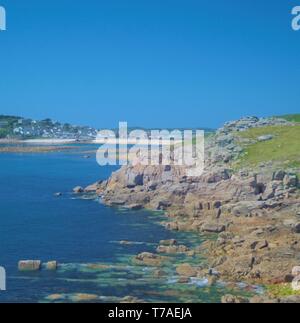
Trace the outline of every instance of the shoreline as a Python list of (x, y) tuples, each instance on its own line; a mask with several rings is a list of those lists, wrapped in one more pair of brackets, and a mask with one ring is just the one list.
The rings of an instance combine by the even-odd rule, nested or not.
[(15, 153), (24, 154), (43, 153), (47, 153), (58, 152), (74, 150), (77, 148), (73, 146), (61, 146), (57, 145), (55, 146), (49, 145), (45, 145), (43, 146), (26, 146), (28, 147), (20, 146), (0, 147), (0, 154), (4, 154)]
[[(163, 145), (170, 145), (170, 140), (147, 139), (133, 139), (127, 138), (129, 139), (117, 138), (113, 139), (109, 138), (110, 139), (96, 139), (92, 141), (92, 143), (97, 144), (119, 145), (139, 145), (146, 146), (151, 145), (156, 146)], [(181, 141), (175, 141), (171, 144), (180, 144), (183, 142)]]
[[(276, 296), (271, 293), (271, 289), (276, 291), (276, 287), (281, 285), (276, 281), (272, 282), (267, 282), (263, 279), (259, 280), (252, 278), (222, 275), (212, 267), (206, 265), (209, 264), (219, 262), (222, 257), (215, 257), (215, 254), (208, 251), (212, 248), (216, 248), (216, 252), (219, 247), (220, 234), (209, 232), (204, 232), (200, 233), (191, 228), (189, 224), (184, 221), (182, 223), (178, 222), (178, 218), (173, 216), (171, 210), (165, 210), (162, 214), (163, 218), (155, 222), (172, 232), (184, 234), (188, 238), (195, 234), (201, 241), (200, 245), (195, 249), (182, 251), (185, 247), (184, 245), (170, 244), (165, 245), (165, 242), (157, 241), (158, 247), (154, 253), (144, 252), (138, 254), (133, 258), (141, 265), (148, 266), (152, 266), (152, 261), (157, 264), (158, 270), (160, 261), (165, 257), (176, 257), (190, 254), (191, 259), (180, 265), (176, 269), (178, 276), (177, 281), (183, 284), (190, 283), (194, 279), (201, 279), (208, 282), (204, 285), (208, 288), (218, 285), (230, 286), (231, 292), (223, 295), (220, 303), (279, 303), (287, 301), (295, 302), (292, 297), (284, 296)], [(124, 205), (112, 204), (105, 202), (101, 197), (101, 203), (109, 207), (116, 207), (133, 211), (142, 209), (152, 213), (158, 212), (157, 209), (132, 205)], [(247, 296), (243, 295), (248, 291), (253, 296)], [(195, 261), (198, 257), (201, 261), (195, 265)], [(174, 262), (170, 261), (170, 265), (173, 266)], [(297, 295), (295, 293), (296, 301), (298, 303)]]
[(27, 140), (23, 140), (19, 141), (19, 143), (32, 144), (50, 145), (63, 144), (68, 144), (75, 143), (79, 142), (74, 139), (29, 139)]
[[(155, 146), (164, 145), (170, 145), (170, 140), (143, 139), (127, 139), (118, 138), (114, 139), (94, 139), (88, 140), (66, 139), (0, 139), (0, 144), (39, 144), (43, 145), (66, 144), (92, 144), (99, 145), (97, 144), (105, 145), (103, 144), (112, 145), (139, 145), (146, 146), (151, 145)], [(181, 144), (183, 141), (175, 141), (171, 144)]]
[[(133, 255), (131, 261), (136, 265), (154, 268), (157, 273), (167, 271), (168, 272), (175, 268), (175, 276), (171, 276), (175, 283), (183, 286), (194, 286), (198, 280), (202, 288), (217, 288), (224, 289), (224, 294), (220, 295), (221, 303), (229, 295), (228, 291), (234, 292), (236, 299), (247, 301), (246, 294), (252, 294), (249, 298), (254, 300), (262, 295), (267, 295), (263, 284), (259, 284), (245, 280), (236, 281), (223, 279), (223, 277), (213, 274), (209, 274), (209, 269), (204, 269), (205, 263), (208, 259), (202, 249), (194, 250), (195, 244), (195, 240), (199, 241), (200, 247), (209, 241), (216, 241), (218, 238), (212, 239), (211, 235), (205, 234), (200, 235), (195, 232), (184, 230), (178, 230), (174, 231), (165, 225), (170, 222), (170, 214), (166, 211), (160, 211), (146, 207), (140, 209), (149, 212), (150, 216), (150, 221), (153, 221), (167, 230), (173, 233), (175, 237), (169, 240), (157, 240), (155, 244), (157, 247), (155, 252), (143, 252)], [(141, 208), (136, 209), (132, 206), (120, 205), (110, 205), (104, 202), (100, 197), (101, 204), (105, 206), (118, 208), (121, 212), (125, 210), (136, 212)], [(195, 266), (195, 262), (200, 270), (197, 274), (191, 276), (191, 271)], [(123, 245), (131, 245), (132, 241), (120, 241), (119, 243)], [(182, 240), (183, 236), (186, 244), (179, 244), (177, 240)], [(85, 194), (94, 195), (94, 192), (84, 190)], [(95, 195), (99, 198), (98, 194)]]
[[(299, 278), (292, 274), (300, 263), (298, 257), (300, 250), (297, 242), (300, 234), (300, 208), (299, 173), (297, 166), (292, 169), (279, 161), (268, 162), (255, 168), (249, 166), (245, 169), (239, 170), (234, 169), (236, 161), (243, 153), (242, 141), (248, 133), (235, 131), (248, 125), (249, 129), (255, 128), (259, 135), (272, 132), (277, 123), (274, 119), (263, 120), (252, 117), (225, 124), (207, 143), (206, 152), (206, 167), (204, 173), (197, 178), (190, 179), (185, 176), (185, 169), (177, 166), (145, 166), (141, 164), (124, 166), (105, 181), (96, 185), (96, 193), (102, 197), (103, 203), (109, 206), (122, 206), (133, 210), (142, 209), (165, 211), (169, 219), (164, 225), (170, 230), (211, 235), (199, 247), (192, 251), (196, 253), (201, 252), (207, 260), (206, 268), (190, 263), (185, 264), (184, 268), (178, 268), (178, 272), (185, 280), (199, 275), (214, 280), (218, 277), (224, 281), (244, 282), (268, 286), (272, 291), (276, 287), (280, 291), (269, 294), (269, 288), (262, 297), (254, 302), (285, 301), (286, 291), (300, 302), (300, 293), (293, 291), (291, 281)], [(170, 245), (159, 248), (157, 252), (151, 255), (138, 255), (138, 260), (147, 262), (160, 259), (161, 255), (169, 251), (181, 253), (183, 249), (178, 246)], [(259, 141), (254, 141), (255, 145), (269, 145), (270, 140), (279, 140), (259, 137)], [(282, 129), (282, 122), (278, 121), (280, 129), (297, 130), (293, 125), (287, 124)], [(253, 138), (246, 143), (253, 145)], [(284, 131), (281, 136), (287, 136)]]

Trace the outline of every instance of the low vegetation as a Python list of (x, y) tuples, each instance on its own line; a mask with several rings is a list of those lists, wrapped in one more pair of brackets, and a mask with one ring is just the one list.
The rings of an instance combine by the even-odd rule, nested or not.
[(295, 122), (300, 123), (300, 114), (290, 114), (288, 115), (284, 115), (279, 117), (282, 118), (286, 120), (291, 122)]
[(300, 291), (294, 291), (289, 283), (284, 283), (286, 284), (280, 284), (270, 285), (266, 286), (267, 293), (273, 298), (280, 298), (297, 295), (300, 295)]
[[(239, 136), (241, 139), (241, 143), (245, 150), (237, 164), (238, 168), (249, 167), (255, 167), (262, 163), (264, 163), (272, 161), (281, 164), (287, 168), (300, 168), (300, 146), (299, 142), (300, 134), (300, 125), (296, 125), (294, 126), (273, 126), (250, 129), (244, 132), (240, 132)], [(262, 136), (267, 136), (269, 135), (273, 136), (273, 139), (263, 141), (259, 141), (258, 138)]]

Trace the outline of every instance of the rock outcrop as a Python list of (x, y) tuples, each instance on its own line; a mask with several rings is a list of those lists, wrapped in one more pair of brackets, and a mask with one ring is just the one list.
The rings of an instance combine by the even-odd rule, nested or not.
[(57, 261), (50, 261), (45, 264), (45, 268), (50, 271), (56, 271), (58, 266)]
[(78, 194), (85, 192), (84, 191), (84, 190), (81, 186), (77, 186), (73, 189), (73, 193)]
[(20, 262), (19, 260), (18, 267), (19, 271), (39, 271), (41, 268), (41, 261), (39, 260), (21, 260)]
[[(259, 283), (279, 283), (284, 282), (291, 269), (299, 264), (300, 247), (299, 242), (300, 224), (300, 200), (298, 186), (297, 170), (286, 169), (271, 161), (267, 166), (237, 170), (231, 165), (243, 154), (242, 139), (238, 134), (248, 129), (270, 126), (291, 126), (292, 124), (284, 120), (275, 118), (261, 119), (254, 117), (249, 117), (227, 123), (206, 141), (204, 174), (197, 177), (187, 177), (185, 167), (172, 165), (147, 166), (142, 163), (125, 166), (113, 174), (107, 181), (93, 187), (105, 204), (125, 206), (134, 209), (146, 208), (165, 211), (170, 220), (164, 224), (168, 229), (197, 232), (201, 234), (214, 234), (216, 239), (209, 239), (202, 244), (197, 252), (202, 252), (208, 258), (208, 267), (217, 272), (224, 279), (238, 281), (243, 280)], [(143, 253), (137, 256), (135, 261), (142, 264), (159, 266), (163, 260), (159, 254), (166, 253), (195, 252), (183, 246), (177, 246), (176, 241), (160, 242), (156, 254)], [(177, 267), (177, 273), (185, 278), (197, 275), (197, 270), (188, 263)], [(241, 300), (227, 296), (223, 301), (230, 302), (240, 302)], [(273, 139), (269, 136), (253, 139), (255, 141), (267, 141)]]

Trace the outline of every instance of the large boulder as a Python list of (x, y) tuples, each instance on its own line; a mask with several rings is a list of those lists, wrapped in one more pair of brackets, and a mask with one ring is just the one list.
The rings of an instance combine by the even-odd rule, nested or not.
[(221, 224), (207, 223), (202, 225), (200, 230), (201, 232), (216, 233), (220, 233), (226, 230), (226, 229), (225, 225)]
[(189, 264), (186, 263), (184, 264), (179, 265), (176, 269), (177, 274), (181, 275), (179, 276), (190, 277), (196, 277), (197, 275), (197, 270), (194, 268)]
[(293, 231), (296, 233), (300, 233), (300, 222), (293, 224)]
[(297, 175), (293, 174), (289, 174), (285, 175), (285, 176), (283, 180), (283, 183), (285, 186), (290, 188), (297, 187), (298, 183), (298, 180)]
[(224, 147), (230, 145), (234, 140), (234, 138), (232, 134), (227, 134), (229, 135), (220, 135), (216, 137), (216, 143), (219, 145), (217, 146)]
[(97, 191), (98, 190), (101, 183), (97, 182), (95, 183), (90, 185), (85, 188), (84, 191), (87, 193), (92, 193)]
[(152, 191), (156, 190), (157, 186), (158, 188), (159, 183), (155, 181), (149, 181), (147, 185), (147, 189), (150, 191)]
[(291, 286), (294, 292), (295, 291), (300, 291), (300, 275), (299, 275), (295, 277), (292, 282)]
[(257, 240), (250, 242), (250, 244), (249, 245), (252, 250), (261, 250), (267, 248), (269, 244), (268, 243), (266, 240)]
[(230, 179), (231, 176), (230, 171), (230, 170), (222, 168), (218, 169), (216, 169), (211, 171), (204, 174), (203, 173), (203, 178), (205, 182), (210, 183), (216, 183), (221, 181)]
[(165, 210), (171, 206), (173, 204), (170, 201), (166, 200), (162, 200), (158, 202), (156, 208), (158, 210)]
[(273, 175), (273, 180), (278, 181), (282, 181), (284, 178), (286, 174), (287, 173), (283, 170), (277, 170), (279, 171), (275, 171)]
[(18, 267), (19, 271), (39, 271), (41, 268), (41, 261), (39, 260), (21, 260), (20, 262), (19, 260)]
[(73, 191), (75, 194), (79, 194), (84, 192), (84, 189), (80, 186), (76, 186), (73, 190)]
[(285, 297), (279, 299), (278, 302), (282, 304), (299, 304), (300, 302), (300, 295), (293, 295)]
[(57, 261), (50, 261), (46, 263), (46, 269), (50, 271), (56, 271), (57, 269), (57, 265), (58, 267)]
[(130, 171), (129, 171), (126, 176), (126, 180), (127, 186), (128, 188), (132, 188), (138, 186), (142, 186), (144, 182), (143, 181), (143, 174), (138, 174), (134, 172)]
[(114, 206), (122, 206), (126, 204), (126, 200), (118, 197), (117, 195), (116, 197), (115, 197), (107, 202), (109, 203), (107, 204)]
[(171, 239), (167, 240), (161, 240), (159, 244), (163, 246), (175, 246), (177, 243), (178, 242), (174, 239)]
[(134, 261), (138, 264), (150, 266), (160, 266), (164, 260), (164, 259), (166, 259), (161, 256), (151, 253), (147, 252), (143, 252), (135, 257)]
[(292, 276), (295, 277), (300, 275), (300, 266), (295, 266), (294, 268), (293, 266), (292, 272)]
[(260, 142), (268, 141), (273, 139), (273, 135), (269, 135), (271, 134), (267, 135), (263, 135), (258, 137), (257, 140)]
[(267, 200), (273, 198), (275, 195), (276, 190), (283, 188), (282, 185), (282, 181), (272, 181), (268, 183), (267, 184), (264, 191), (262, 195), (263, 200)]
[(261, 209), (264, 207), (264, 203), (260, 201), (242, 201), (235, 204), (232, 209), (232, 214), (238, 217), (241, 216), (246, 216), (250, 215), (252, 211)]

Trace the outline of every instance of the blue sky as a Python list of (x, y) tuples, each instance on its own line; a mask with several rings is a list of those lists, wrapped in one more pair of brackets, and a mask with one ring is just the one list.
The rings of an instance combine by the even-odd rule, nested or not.
[(0, 4), (7, 9), (7, 32), (0, 32), (0, 113), (19, 115), (36, 118), (51, 118), (72, 123), (111, 128), (117, 127), (119, 121), (127, 121), (129, 126), (162, 127), (216, 127), (227, 121), (245, 115), (273, 115), (299, 112), (300, 33), (291, 29), (291, 10), (296, 5), (300, 5), (300, 0), (242, 0), (88, 0), (84, 1), (62, 0), (0, 0)]

